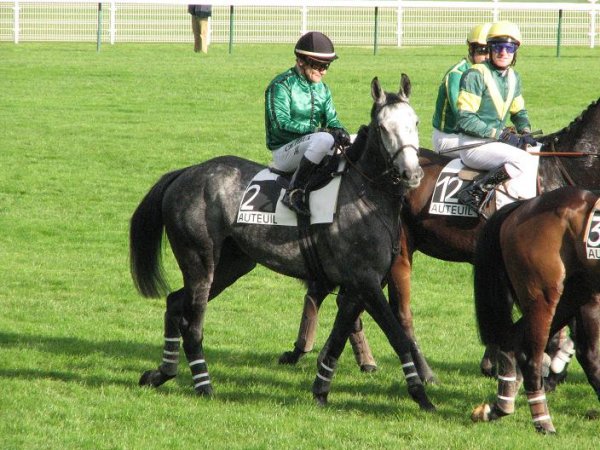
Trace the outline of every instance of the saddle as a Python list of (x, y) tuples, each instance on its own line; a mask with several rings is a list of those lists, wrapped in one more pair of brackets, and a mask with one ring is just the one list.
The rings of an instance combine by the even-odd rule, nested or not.
[[(306, 193), (317, 190), (323, 187), (336, 177), (341, 175), (346, 171), (346, 166), (339, 170), (340, 164), (344, 159), (342, 154), (338, 153), (331, 155), (327, 155), (318, 166), (313, 173), (308, 182), (306, 189)], [(269, 166), (269, 171), (277, 175), (278, 174), (277, 183), (282, 189), (287, 189), (294, 173), (294, 171), (290, 172), (285, 172)]]

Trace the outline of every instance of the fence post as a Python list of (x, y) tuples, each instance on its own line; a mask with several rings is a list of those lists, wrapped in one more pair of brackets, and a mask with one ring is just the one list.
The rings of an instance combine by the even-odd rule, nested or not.
[(499, 0), (493, 0), (493, 5), (494, 3), (492, 14), (492, 18), (493, 16), (492, 22), (497, 22), (499, 13), (497, 5)]
[(14, 4), (13, 13), (13, 24), (14, 22), (13, 37), (14, 43), (17, 44), (19, 43), (20, 27), (20, 10), (19, 1), (15, 0)]
[(378, 6), (375, 6), (374, 13), (374, 55), (378, 54), (377, 53), (378, 37)]
[(98, 19), (97, 32), (97, 52), (101, 51), (100, 50), (101, 45), (102, 29), (102, 4), (100, 1), (98, 4), (98, 16), (97, 21)]
[(562, 24), (563, 10), (559, 9), (558, 21), (557, 32), (557, 41), (556, 58), (560, 57), (560, 48), (561, 42), (562, 28)]
[(402, 0), (398, 0), (397, 15), (397, 47), (401, 47), (403, 43), (403, 17)]
[(233, 43), (234, 23), (234, 6), (230, 4), (230, 11), (229, 32), (229, 54), (233, 53), (232, 52)]
[(115, 0), (111, 0), (110, 5), (110, 21), (109, 25), (110, 45), (114, 45), (115, 41), (116, 29), (116, 7)]
[(596, 26), (597, 8), (595, 8), (597, 0), (588, 0), (591, 4), (592, 8), (590, 12), (591, 17), (590, 20), (590, 48), (594, 48), (595, 46)]

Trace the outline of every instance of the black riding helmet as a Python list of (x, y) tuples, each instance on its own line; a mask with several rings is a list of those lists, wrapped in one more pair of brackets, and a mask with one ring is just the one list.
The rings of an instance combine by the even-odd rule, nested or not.
[(338, 58), (335, 52), (334, 47), (330, 39), (323, 33), (315, 31), (305, 33), (297, 42), (294, 51), (296, 56), (305, 59), (312, 60), (323, 63), (329, 63)]

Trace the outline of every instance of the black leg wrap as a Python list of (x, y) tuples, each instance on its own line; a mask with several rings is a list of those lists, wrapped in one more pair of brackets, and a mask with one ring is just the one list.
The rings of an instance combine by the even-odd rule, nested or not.
[(179, 360), (179, 347), (180, 345), (179, 338), (169, 338), (165, 337), (165, 340), (163, 352), (163, 358), (162, 363), (159, 369), (162, 372), (170, 376), (175, 376), (177, 373), (178, 364)]
[(208, 396), (212, 395), (213, 391), (208, 371), (206, 362), (201, 354), (194, 358), (189, 358), (190, 360), (189, 365), (192, 373), (192, 377), (195, 391), (199, 395), (206, 395)]
[(331, 357), (327, 357), (318, 362), (318, 368), (317, 375), (313, 384), (312, 390), (314, 397), (319, 404), (323, 405), (327, 403), (327, 396), (330, 391), (332, 379), (338, 361)]
[(424, 386), (420, 378), (410, 353), (401, 356), (402, 367), (408, 386), (408, 392), (412, 399), (419, 404), (420, 409), (427, 411), (433, 411), (436, 409), (427, 396)]

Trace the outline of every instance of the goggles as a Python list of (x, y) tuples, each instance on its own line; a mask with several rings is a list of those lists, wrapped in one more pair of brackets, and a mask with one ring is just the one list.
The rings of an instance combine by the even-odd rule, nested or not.
[(480, 55), (487, 55), (488, 53), (488, 47), (486, 46), (475, 46), (472, 48), (473, 54)]
[(324, 63), (320, 62), (310, 59), (306, 58), (305, 61), (311, 68), (320, 72), (322, 72), (328, 70), (330, 63)]
[(509, 54), (513, 54), (517, 51), (518, 47), (517, 43), (511, 42), (503, 42), (501, 43), (494, 43), (490, 44), (490, 47), (493, 53), (500, 53), (504, 50)]

